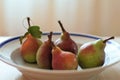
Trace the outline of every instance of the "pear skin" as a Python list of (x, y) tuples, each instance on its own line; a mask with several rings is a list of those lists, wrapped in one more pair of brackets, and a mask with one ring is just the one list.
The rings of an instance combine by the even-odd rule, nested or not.
[(83, 68), (89, 68), (98, 67), (103, 65), (105, 61), (105, 49), (104, 51), (106, 44), (106, 43), (109, 39), (113, 39), (113, 37), (110, 38), (106, 40), (103, 40), (101, 39), (91, 42), (86, 43), (81, 46), (78, 52), (78, 61), (79, 65)]
[(56, 45), (61, 48), (61, 49), (65, 51), (69, 51), (75, 54), (77, 54), (78, 50), (78, 48), (76, 42), (71, 39), (70, 35), (64, 28), (61, 22), (59, 20), (58, 23), (59, 23), (62, 30), (61, 37), (55, 41), (55, 45)]
[(100, 66), (104, 64), (105, 55), (104, 48), (105, 45), (102, 46), (104, 47), (99, 49), (99, 47), (96, 47), (94, 42), (93, 44), (87, 43), (89, 44), (86, 44), (82, 46), (81, 47), (79, 51), (78, 58), (79, 65), (83, 68), (90, 68)]
[(60, 48), (56, 46), (56, 48), (55, 46), (52, 50), (52, 66), (53, 70), (76, 70), (78, 66), (78, 64), (77, 59), (75, 54), (71, 52), (61, 50)]
[(49, 39), (45, 41), (44, 42), (39, 48), (37, 52), (37, 57), (36, 58), (38, 66), (43, 69), (51, 69), (52, 67), (52, 52), (51, 54), (52, 48), (51, 44), (52, 40), (51, 42), (52, 34), (51, 32), (49, 36), (48, 34), (48, 37)]
[(29, 34), (28, 33), (27, 38), (23, 43), (20, 49), (21, 53), (21, 55), (25, 61), (31, 63), (35, 63), (36, 61), (36, 54), (38, 49), (42, 42), (39, 40), (33, 37)]

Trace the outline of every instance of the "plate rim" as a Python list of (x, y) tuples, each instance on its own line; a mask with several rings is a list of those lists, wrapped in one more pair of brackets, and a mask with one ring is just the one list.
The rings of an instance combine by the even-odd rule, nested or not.
[[(28, 70), (30, 70), (37, 72), (35, 71), (39, 72), (40, 71), (44, 72), (48, 72), (52, 73), (50, 72), (57, 73), (67, 73), (80, 72), (86, 72), (99, 69), (103, 69), (103, 66), (92, 68), (85, 69), (81, 70), (52, 70), (40, 69), (38, 70), (37, 68), (33, 68), (31, 69), (31, 67), (28, 67), (19, 65), (12, 63), (10, 63), (2, 59), (2, 61), (8, 64), (18, 68), (21, 69)], [(89, 34), (75, 33), (70, 33), (70, 35), (75, 36), (79, 36), (83, 37), (97, 40), (98, 39), (102, 39), (100, 37), (93, 35)], [(15, 40), (19, 39), (20, 36), (15, 36), (17, 37), (13, 37), (6, 40), (1, 43), (0, 44), (0, 48), (1, 48), (8, 43)], [(54, 32), (53, 35), (59, 35), (62, 33), (60, 32)], [(41, 34), (43, 35), (47, 35), (50, 33), (47, 32), (45, 33)], [(109, 66), (108, 64), (106, 67)], [(0, 59), (1, 61), (1, 57)], [(110, 41), (109, 40), (109, 42), (110, 42)]]
[[(97, 40), (98, 39), (102, 39), (100, 37), (93, 35), (80, 33), (68, 33), (73, 36), (78, 36), (85, 37)], [(17, 37), (12, 37), (0, 43), (0, 48), (6, 44), (12, 41), (20, 38), (20, 36), (15, 36)], [(53, 35), (61, 35), (61, 32), (53, 32)], [(41, 34), (43, 35), (48, 35), (50, 33), (46, 32), (44, 33)]]

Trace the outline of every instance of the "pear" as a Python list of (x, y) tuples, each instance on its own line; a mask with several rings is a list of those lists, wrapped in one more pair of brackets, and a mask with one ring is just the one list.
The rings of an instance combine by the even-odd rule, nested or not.
[(64, 51), (57, 46), (56, 47), (53, 43), (52, 46), (53, 44), (52, 55), (52, 66), (53, 70), (76, 70), (78, 66), (78, 64), (76, 56), (74, 53), (68, 51)]
[(78, 50), (78, 48), (76, 42), (71, 39), (70, 35), (64, 28), (61, 22), (59, 20), (58, 22), (62, 30), (61, 37), (55, 41), (55, 45), (56, 45), (61, 48), (61, 49), (65, 51), (69, 51), (75, 54), (77, 54)]
[[(22, 35), (20, 38), (21, 47), (20, 48), (21, 55), (24, 61), (31, 63), (36, 63), (36, 54), (38, 49), (42, 43), (42, 41), (40, 40), (42, 32), (40, 31), (39, 30), (39, 26), (30, 26), (30, 18), (29, 17), (27, 18), (29, 26), (28, 30), (29, 31), (25, 33), (23, 37)], [(24, 38), (25, 38), (24, 42), (22, 42)]]
[(52, 67), (52, 52), (51, 54), (52, 48), (51, 44), (52, 40), (51, 41), (52, 37), (52, 32), (50, 32), (50, 34), (48, 36), (48, 40), (44, 41), (43, 43), (39, 48), (37, 52), (37, 54), (36, 58), (38, 66), (43, 69), (51, 69)]
[(36, 61), (36, 53), (39, 47), (42, 43), (41, 41), (36, 39), (29, 34), (28, 33), (27, 38), (22, 45), (20, 49), (21, 53), (21, 55), (25, 61), (31, 63), (35, 63)]
[(103, 65), (105, 61), (105, 50), (104, 50), (106, 46), (106, 42), (109, 40), (114, 38), (115, 37), (111, 37), (105, 40), (100, 39), (90, 42), (83, 44), (80, 48), (78, 52), (78, 56), (77, 59), (78, 57), (78, 62), (81, 67), (81, 68), (85, 69), (83, 68), (89, 68), (98, 67)]

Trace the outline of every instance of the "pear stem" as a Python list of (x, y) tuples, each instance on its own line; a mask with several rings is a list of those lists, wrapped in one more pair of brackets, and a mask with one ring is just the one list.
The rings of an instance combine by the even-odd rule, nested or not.
[(50, 32), (50, 34), (48, 36), (49, 40), (52, 41), (52, 33), (54, 32)]
[(66, 32), (66, 31), (63, 26), (60, 20), (58, 22), (62, 30), (62, 32)]
[(106, 43), (108, 40), (113, 39), (114, 39), (114, 36), (113, 36), (109, 38), (104, 40), (103, 43)]
[(48, 37), (51, 42), (52, 49), (53, 48), (55, 48), (56, 47), (54, 43), (52, 41), (52, 36), (53, 32), (50, 32), (49, 36), (48, 34)]
[(30, 28), (31, 25), (30, 24), (30, 17), (27, 17), (27, 21)]

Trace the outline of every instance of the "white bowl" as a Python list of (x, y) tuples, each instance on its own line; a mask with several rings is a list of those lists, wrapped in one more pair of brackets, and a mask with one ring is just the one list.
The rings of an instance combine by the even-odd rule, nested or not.
[[(0, 44), (0, 60), (1, 60), (6, 63), (17, 68), (23, 75), (26, 79), (27, 80), (64, 80), (62, 79), (67, 80), (96, 80), (100, 73), (106, 69), (107, 68), (119, 62), (120, 60), (120, 53), (119, 55), (120, 49), (120, 45), (116, 42), (113, 40), (108, 41), (105, 50), (106, 54), (105, 63), (103, 66), (94, 68), (86, 69), (81, 69), (80, 67), (76, 70), (53, 70), (41, 69), (36, 65), (38, 64), (31, 64), (24, 62), (20, 55), (20, 53), (19, 49), (21, 45), (20, 44), (19, 39), (19, 35), (18, 37), (14, 37), (9, 39), (5, 41)], [(84, 34), (80, 34), (70, 33), (71, 35), (71, 37), (78, 45), (79, 46), (84, 43), (95, 40), (99, 39), (101, 37), (98, 37), (90, 35)], [(60, 37), (60, 33), (53, 33), (53, 41)], [(49, 33), (43, 33), (42, 40), (46, 40), (47, 38), (47, 36), (45, 36)]]

